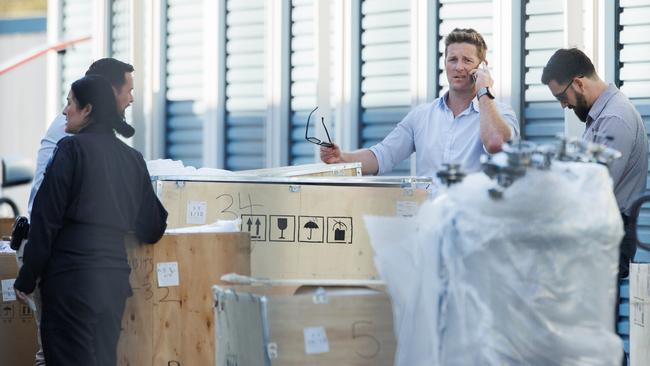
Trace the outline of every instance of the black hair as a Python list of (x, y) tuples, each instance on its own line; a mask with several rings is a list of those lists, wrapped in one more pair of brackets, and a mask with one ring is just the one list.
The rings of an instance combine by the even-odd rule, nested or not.
[(83, 108), (89, 104), (93, 107), (90, 113), (91, 123), (96, 124), (104, 125), (113, 129), (124, 137), (132, 137), (135, 131), (132, 126), (126, 123), (117, 111), (117, 106), (113, 90), (109, 82), (103, 77), (99, 75), (88, 75), (72, 83), (71, 89), (79, 108)]
[(560, 49), (553, 54), (544, 68), (542, 73), (541, 82), (546, 86), (552, 79), (560, 84), (566, 83), (578, 76), (585, 77), (593, 77), (596, 73), (594, 66), (590, 59), (583, 52), (576, 48)]
[(119, 90), (125, 83), (125, 73), (129, 73), (134, 71), (134, 67), (131, 65), (113, 58), (102, 58), (92, 63), (84, 75), (102, 75), (115, 89)]

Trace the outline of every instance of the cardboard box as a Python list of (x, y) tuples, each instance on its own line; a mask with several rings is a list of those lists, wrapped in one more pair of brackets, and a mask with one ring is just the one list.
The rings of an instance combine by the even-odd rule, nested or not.
[(12, 228), (15, 221), (15, 218), (0, 218), (0, 240), (4, 237), (10, 237), (12, 233)]
[(373, 263), (373, 254), (363, 219), (363, 215), (394, 216), (414, 216), (421, 203), (428, 199), (430, 193), (426, 187), (432, 185), (431, 180), (408, 180), (396, 178), (378, 178), (372, 179), (364, 177), (330, 179), (324, 178), (229, 178), (206, 180), (196, 177), (159, 177), (155, 183), (158, 196), (169, 213), (168, 226), (172, 228), (212, 223), (219, 219), (242, 219), (242, 231), (250, 232), (252, 250), (251, 265), (252, 275), (258, 277), (308, 279), (373, 279), (378, 276)]
[(269, 292), (268, 288), (235, 287), (230, 289), (215, 288), (215, 316), (217, 320), (217, 366), (242, 365), (322, 366), (341, 365), (393, 365), (396, 345), (390, 299), (384, 292), (367, 289), (321, 288), (290, 294), (281, 289), (274, 288)]
[[(32, 312), (28, 306), (16, 301), (5, 301), (7, 293), (0, 297), (0, 365), (23, 366), (33, 366), (37, 348), (36, 331), (36, 326)], [(0, 280), (16, 279), (18, 270), (15, 253), (0, 253)], [(5, 282), (2, 289), (3, 293), (8, 283)]]
[(250, 241), (248, 233), (218, 233), (213, 234), (188, 234), (166, 235), (155, 245), (139, 244), (133, 239), (127, 240), (127, 250), (132, 271), (130, 279), (134, 294), (127, 302), (122, 324), (122, 331), (118, 346), (118, 364), (134, 366), (173, 365), (215, 365), (213, 304), (210, 287), (216, 283), (221, 283), (220, 278), (223, 274), (231, 272), (250, 273)]
[(630, 312), (629, 322), (630, 326), (630, 366), (645, 366), (650, 365), (650, 264), (646, 263), (630, 263), (629, 286), (630, 296), (629, 300)]
[(349, 163), (329, 164), (321, 163), (290, 166), (262, 169), (238, 171), (234, 174), (246, 176), (271, 177), (330, 177), (353, 176), (361, 176), (361, 163), (356, 162), (354, 163)]

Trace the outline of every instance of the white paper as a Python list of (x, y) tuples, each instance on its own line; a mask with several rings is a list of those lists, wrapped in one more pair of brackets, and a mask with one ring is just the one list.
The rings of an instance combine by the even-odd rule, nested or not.
[(1, 280), (2, 298), (3, 302), (15, 301), (16, 299), (16, 295), (14, 289), (14, 285), (15, 279), (4, 279), (6, 280)]
[(0, 241), (0, 253), (15, 253), (15, 252), (10, 246), (10, 242), (8, 241)]
[(186, 224), (205, 224), (206, 220), (207, 202), (199, 201), (188, 201), (187, 205)]
[(412, 217), (416, 215), (417, 213), (418, 207), (418, 203), (413, 201), (398, 201), (397, 204), (397, 216), (400, 217)]
[(305, 354), (320, 354), (329, 352), (329, 345), (325, 329), (321, 326), (316, 327), (308, 327), (303, 329), (304, 334)]
[(630, 310), (630, 332), (629, 337), (630, 343), (630, 366), (644, 366), (649, 364), (650, 360), (650, 348), (647, 346), (650, 341), (650, 326), (648, 317), (650, 309), (650, 277), (650, 264), (646, 263), (630, 263), (629, 285), (630, 295), (629, 302)]
[(157, 264), (158, 287), (166, 287), (179, 286), (178, 262), (162, 262)]

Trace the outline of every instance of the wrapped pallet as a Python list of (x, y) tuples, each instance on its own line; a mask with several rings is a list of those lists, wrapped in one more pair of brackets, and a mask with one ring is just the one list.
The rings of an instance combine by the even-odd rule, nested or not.
[(614, 332), (619, 246), (624, 231), (606, 166), (597, 164), (556, 161), (552, 165), (544, 164), (543, 169), (520, 169), (507, 166), (496, 181), (481, 173), (473, 174), (423, 205), (415, 222), (391, 218), (370, 217), (367, 221), (379, 274), (386, 282), (392, 297), (398, 338), (397, 365), (617, 365), (622, 360), (622, 342)]

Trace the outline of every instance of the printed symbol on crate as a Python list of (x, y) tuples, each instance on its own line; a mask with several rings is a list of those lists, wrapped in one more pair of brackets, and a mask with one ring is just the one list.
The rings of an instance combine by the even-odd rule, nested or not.
[(327, 217), (327, 224), (328, 225), (327, 232), (327, 243), (352, 244), (353, 225), (352, 221), (352, 217)]
[(295, 216), (283, 215), (270, 215), (269, 240), (270, 241), (291, 242), (295, 242), (295, 232), (296, 222)]
[(30, 309), (28, 305), (24, 304), (21, 303), (20, 312), (20, 317), (26, 319), (24, 318), (28, 318), (32, 317), (33, 313), (31, 309)]
[(633, 312), (633, 320), (634, 324), (638, 326), (643, 327), (645, 326), (645, 313), (643, 308), (643, 304), (644, 304), (643, 300), (639, 298), (633, 298), (637, 301), (632, 304)]
[(281, 230), (280, 239), (285, 239), (284, 235), (283, 234), (285, 229), (287, 229), (288, 223), (288, 219), (286, 218), (278, 218), (277, 223), (278, 229), (280, 229)]
[(253, 215), (241, 214), (242, 226), (242, 231), (246, 231), (249, 232), (252, 241), (266, 241), (266, 215)]
[(315, 221), (310, 220), (303, 226), (305, 229), (309, 229), (309, 233), (307, 237), (308, 241), (312, 239), (312, 233), (313, 229), (319, 229), (319, 227)]
[(299, 216), (299, 242), (319, 243), (323, 243), (324, 231), (323, 229), (324, 225), (324, 217), (320, 216)]
[(1, 310), (0, 311), (0, 318), (3, 319), (12, 319), (13, 317), (13, 306), (9, 305), (3, 305)]

